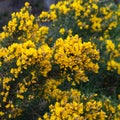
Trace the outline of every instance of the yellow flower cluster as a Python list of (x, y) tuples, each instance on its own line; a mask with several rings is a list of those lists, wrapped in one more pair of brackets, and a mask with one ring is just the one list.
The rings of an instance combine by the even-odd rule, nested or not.
[[(58, 2), (55, 6), (53, 3), (50, 7), (50, 11), (48, 12), (43, 11), (38, 17), (36, 17), (30, 13), (31, 8), (28, 2), (26, 2), (24, 7), (18, 12), (12, 14), (11, 19), (8, 23), (8, 25), (3, 27), (3, 31), (0, 35), (0, 119), (8, 120), (15, 118), (20, 115), (24, 112), (25, 107), (32, 103), (32, 100), (37, 100), (42, 97), (49, 103), (49, 112), (44, 111), (44, 113), (40, 114), (41, 118), (39, 116), (38, 120), (97, 120), (120, 120), (120, 104), (116, 103), (115, 105), (108, 99), (100, 96), (97, 94), (92, 94), (89, 88), (84, 88), (89, 90), (88, 91), (87, 95), (83, 93), (84, 89), (82, 89), (87, 84), (82, 82), (86, 82), (90, 79), (90, 86), (87, 83), (88, 87), (94, 86), (96, 87), (100, 85), (102, 87), (101, 81), (100, 80), (98, 84), (96, 79), (101, 80), (100, 79), (105, 80), (108, 74), (103, 71), (117, 71), (115, 80), (118, 80), (120, 72), (120, 51), (119, 36), (114, 38), (110, 33), (114, 30), (118, 32), (120, 12), (120, 5), (116, 11), (113, 10), (113, 5), (111, 4), (106, 5), (105, 3), (103, 6), (99, 0), (64, 0)], [(41, 22), (46, 22), (51, 20), (52, 24), (50, 27), (46, 26), (41, 26)], [(97, 83), (91, 83), (94, 78)], [(51, 43), (46, 44), (47, 40)], [(101, 78), (96, 78), (97, 75)], [(115, 92), (119, 94), (120, 91)], [(100, 72), (98, 71), (100, 67)]]
[[(51, 70), (52, 66), (50, 60), (52, 56), (52, 51), (50, 47), (46, 44), (44, 42), (48, 33), (49, 28), (46, 26), (40, 26), (39, 21), (30, 13), (30, 9), (31, 9), (28, 2), (26, 2), (24, 7), (20, 10), (20, 12), (13, 13), (11, 19), (8, 23), (8, 25), (3, 27), (3, 31), (0, 35), (0, 68), (0, 102), (0, 118), (7, 119), (11, 119), (16, 117), (20, 115), (23, 111), (24, 110), (20, 108), (25, 102), (26, 98), (29, 101), (33, 99), (34, 97), (34, 84), (37, 84), (37, 82), (40, 82), (38, 78), (42, 76), (46, 77), (49, 71)], [(32, 85), (32, 89), (28, 89), (31, 87)], [(29, 92), (29, 94), (25, 93)], [(20, 103), (17, 101), (21, 101)], [(20, 104), (15, 104), (18, 103)]]
[(88, 79), (85, 75), (85, 71), (92, 71), (96, 73), (98, 73), (99, 66), (97, 65), (99, 64), (92, 62), (95, 60), (99, 60), (99, 52), (94, 46), (91, 42), (82, 42), (82, 39), (77, 35), (73, 36), (69, 36), (64, 40), (61, 38), (59, 38), (56, 42), (54, 47), (55, 49), (54, 57), (56, 65), (57, 64), (59, 64), (61, 69), (63, 68), (65, 71), (70, 70), (70, 75), (73, 75), (74, 73), (74, 78), (77, 83), (80, 83), (80, 81), (84, 81), (84, 82), (88, 81)]
[[(53, 31), (59, 30), (59, 32), (58, 34), (56, 31), (56, 33), (55, 41), (54, 38), (50, 41), (52, 45), (53, 44), (52, 42), (56, 41), (58, 37), (57, 36), (59, 33), (62, 35), (67, 33), (70, 28), (73, 32), (72, 33), (74, 36), (76, 33), (79, 34), (79, 35), (83, 40), (88, 41), (94, 42), (96, 45), (100, 50), (100, 53), (101, 55), (105, 52), (109, 53), (111, 51), (113, 55), (116, 46), (113, 42), (114, 41), (113, 38), (111, 40), (111, 32), (114, 31), (115, 28), (119, 27), (120, 21), (119, 23), (120, 16), (119, 12), (120, 10), (120, 6), (118, 6), (118, 8), (114, 10), (113, 11), (114, 4), (110, 3), (111, 4), (102, 4), (100, 1), (96, 0), (88, 0), (87, 2), (83, 0), (65, 0), (64, 1), (60, 1), (55, 5), (56, 4), (52, 4), (50, 7), (50, 11), (48, 12), (44, 12), (40, 14), (40, 19), (48, 18), (47, 19), (47, 20), (51, 20), (50, 17), (52, 14), (52, 12), (54, 17), (56, 13), (56, 16), (55, 19), (53, 19), (52, 18), (54, 27)], [(108, 62), (106, 66), (109, 66), (105, 69), (109, 70), (113, 68), (115, 68), (112, 70), (115, 70), (120, 68), (119, 66), (119, 62), (117, 62), (112, 58), (107, 58), (108, 60)], [(104, 43), (105, 41), (106, 43), (106, 49), (107, 51), (101, 51), (102, 50), (102, 46)], [(66, 21), (69, 23), (69, 21), (71, 25), (67, 24), (69, 25), (63, 26), (65, 25), (60, 25), (65, 23), (66, 25)], [(69, 61), (67, 58), (63, 61), (67, 63)], [(61, 22), (63, 21), (61, 17), (61, 16), (64, 18), (65, 22)], [(101, 45), (99, 41), (103, 41), (101, 43)], [(54, 35), (55, 36), (53, 32), (53, 34), (49, 33), (52, 35)], [(118, 69), (118, 74), (119, 72), (120, 71)], [(103, 56), (101, 56), (102, 60), (103, 58), (102, 59)], [(113, 66), (113, 62), (114, 60), (114, 64)], [(87, 81), (87, 79), (83, 81)], [(78, 77), (80, 77), (79, 74)], [(77, 32), (76, 31), (77, 28)]]
[(62, 34), (64, 34), (65, 33), (65, 29), (63, 28), (62, 28), (58, 31)]
[(107, 66), (107, 70), (116, 70), (119, 75), (120, 73), (120, 63), (115, 61), (116, 60), (110, 60), (109, 62), (108, 60)]
[[(115, 36), (118, 36), (118, 40), (119, 38), (118, 34), (119, 32), (120, 18), (120, 4), (116, 7), (114, 3), (111, 2), (103, 4), (101, 1), (97, 0), (87, 0), (89, 1), (81, 0), (63, 0), (65, 1), (60, 1), (56, 4), (52, 4), (50, 7), (50, 11), (41, 13), (39, 17), (42, 19), (47, 18), (47, 20), (51, 20), (49, 17), (53, 15), (54, 17), (56, 13), (55, 19), (51, 19), (53, 20), (53, 26), (51, 30), (48, 34), (52, 40), (50, 38), (50, 44), (57, 44), (55, 43), (58, 39), (61, 43), (61, 47), (59, 51), (60, 54), (54, 59), (58, 59), (58, 63), (62, 65), (60, 66), (63, 68), (69, 67), (72, 71), (74, 74), (73, 69), (79, 69), (78, 66), (77, 66), (73, 63), (74, 59), (73, 57), (69, 57), (64, 55), (62, 57), (62, 53), (64, 53), (63, 47), (65, 43), (61, 41), (65, 41), (60, 38), (61, 37), (68, 39), (67, 37), (68, 35), (68, 31), (70, 30), (72, 31), (71, 35), (73, 35), (77, 34), (81, 37), (83, 41), (90, 41), (95, 44), (96, 48), (98, 48), (100, 52), (100, 58), (99, 62), (101, 66), (98, 66), (103, 69), (117, 71), (117, 75), (118, 74), (120, 73), (120, 67), (119, 58), (120, 60), (119, 51), (119, 47), (115, 44), (120, 42), (118, 41), (116, 43)], [(87, 81), (88, 79), (87, 77), (81, 76), (80, 77), (80, 73), (82, 76), (84, 73), (83, 69), (79, 70), (81, 71), (77, 71), (76, 78), (76, 79), (79, 78), (83, 79), (82, 77), (84, 77), (83, 81)], [(104, 48), (104, 44), (106, 44), (106, 51)], [(68, 79), (71, 80), (70, 76), (68, 74)], [(113, 35), (113, 32), (115, 32), (115, 35)], [(60, 33), (61, 36), (57, 35)], [(91, 64), (87, 64), (89, 65), (93, 66)], [(95, 68), (97, 69), (97, 64)], [(77, 82), (80, 80), (76, 80)], [(54, 38), (51, 37), (55, 36), (54, 37)], [(74, 66), (74, 68), (71, 67)], [(56, 34), (53, 33), (55, 32)]]
[(107, 63), (107, 70), (112, 70), (110, 71), (114, 70), (117, 71), (118, 74), (120, 74), (120, 64), (119, 60), (120, 56), (120, 44), (116, 45), (114, 45), (116, 44), (111, 41), (113, 40), (106, 40), (106, 52), (110, 54), (110, 59)]
[(49, 79), (45, 85), (45, 93), (48, 98), (47, 99), (49, 98), (50, 101), (50, 99), (54, 99), (56, 100), (55, 104), (51, 104), (49, 107), (50, 112), (45, 113), (42, 118), (38, 118), (38, 120), (57, 120), (55, 119), (62, 120), (66, 120), (64, 119), (71, 120), (86, 120), (84, 119), (93, 120), (97, 120), (95, 119), (102, 120), (107, 120), (105, 119), (112, 120), (110, 119), (117, 120), (117, 119), (119, 120), (120, 113), (119, 109), (119, 105), (116, 107), (114, 107), (109, 99), (97, 100), (95, 99), (100, 96), (96, 95), (98, 94), (92, 94), (89, 96), (87, 96), (83, 94), (81, 94), (81, 92), (76, 89), (70, 89), (70, 91), (61, 91), (59, 88), (60, 83), (59, 79), (58, 81), (53, 79)]
[(15, 68), (11, 68), (10, 73), (14, 75), (16, 79), (18, 76), (20, 72), (21, 74), (22, 70), (23, 69), (27, 69), (29, 65), (30, 66), (37, 64), (40, 66), (40, 70), (43, 75), (46, 76), (47, 74), (51, 69), (51, 65), (50, 61), (49, 61), (52, 56), (52, 51), (47, 45), (47, 44), (42, 45), (41, 47), (37, 49), (34, 43), (31, 40), (27, 40), (29, 41), (23, 43), (23, 44), (14, 43), (10, 46), (8, 48), (5, 56), (4, 57), (4, 62), (10, 62), (14, 60), (15, 58), (16, 60), (16, 66)]
[(58, 18), (57, 13), (57, 8), (59, 13), (59, 14), (63, 14), (66, 15), (70, 10), (70, 8), (68, 7), (70, 0), (66, 1), (59, 1), (58, 4), (54, 5), (56, 4), (52, 4), (50, 7), (50, 12), (48, 12), (42, 11), (40, 15), (39, 16), (40, 20), (43, 22), (45, 22), (51, 20), (53, 21), (57, 19)]
[(53, 4), (50, 6), (50, 10), (49, 12), (45, 12), (43, 11), (40, 15), (40, 19), (43, 21), (47, 21), (51, 20), (55, 21), (59, 20), (59, 19), (63, 14), (66, 18), (66, 16), (72, 13), (74, 20), (77, 21), (78, 27), (81, 29), (89, 29), (92, 33), (97, 32), (105, 32), (106, 28), (108, 30), (112, 30), (112, 29), (117, 27), (118, 25), (118, 21), (117, 21), (119, 14), (119, 9), (118, 12), (113, 12), (111, 5), (103, 5), (102, 7), (98, 7), (99, 4), (100, 6), (100, 1), (96, 0), (88, 0), (87, 2), (83, 0), (63, 0), (65, 1), (60, 1), (56, 4), (57, 5)]
[(38, 19), (33, 15), (30, 13), (30, 11), (31, 8), (28, 2), (27, 6), (23, 7), (20, 11), (21, 12), (12, 13), (11, 18), (11, 19), (8, 23), (8, 25), (3, 27), (3, 31), (4, 30), (1, 34), (0, 32), (0, 41), (2, 41), (7, 38), (12, 40), (7, 42), (9, 42), (9, 44), (13, 42), (24, 42), (28, 40), (31, 40), (37, 43), (40, 42), (44, 42), (45, 39), (48, 32), (48, 29), (50, 29), (46, 26), (40, 26), (39, 19)]
[(45, 11), (42, 11), (40, 15), (39, 16), (41, 22), (47, 22), (51, 20), (53, 21), (53, 20), (57, 19), (56, 11), (52, 11), (49, 13)]
[[(17, 116), (21, 115), (21, 114), (23, 110), (17, 107), (19, 106), (15, 105), (12, 100), (8, 99), (10, 94), (11, 94), (11, 86), (9, 84), (14, 81), (14, 79), (9, 77), (8, 79), (8, 77), (4, 77), (2, 81), (2, 79), (0, 79), (0, 83), (2, 83), (2, 87), (0, 84), (1, 89), (2, 89), (4, 90), (0, 91), (0, 102), (1, 100), (0, 107), (0, 119), (1, 117), (6, 118), (4, 116), (8, 115), (7, 116), (8, 119), (15, 118)], [(11, 114), (14, 113), (13, 115)]]
[(106, 46), (107, 52), (113, 51), (115, 48), (115, 47), (114, 43), (110, 40), (106, 40)]
[[(3, 117), (7, 115), (9, 119), (17, 116), (20, 115), (23, 110), (22, 110), (16, 105), (16, 101), (19, 100), (23, 100), (23, 105), (24, 103), (24, 99), (26, 99), (25, 92), (26, 94), (29, 90), (29, 87), (34, 85), (35, 84), (39, 81), (38, 76), (42, 76), (46, 77), (48, 72), (51, 70), (51, 64), (50, 60), (52, 56), (52, 52), (51, 48), (49, 48), (47, 44), (44, 44), (42, 45), (37, 49), (34, 43), (30, 40), (29, 40), (25, 42), (20, 44), (21, 43), (14, 43), (7, 48), (1, 48), (0, 50), (2, 53), (0, 56), (0, 60), (2, 64), (1, 63), (1, 67), (5, 68), (4, 67), (5, 64), (8, 65), (7, 62), (10, 65), (5, 75), (4, 71), (2, 76), (0, 76), (0, 107), (1, 105), (0, 110), (1, 114), (0, 116), (4, 116)], [(14, 96), (14, 100), (12, 100), (11, 96)], [(32, 95), (32, 91), (34, 91), (35, 90), (31, 90), (31, 93), (28, 93)], [(8, 77), (4, 77), (4, 75), (10, 76)], [(32, 99), (30, 98), (28, 97), (28, 99)]]
[(52, 79), (47, 79), (45, 84), (44, 87), (44, 98), (48, 101), (50, 101), (50, 99), (54, 99), (58, 100), (62, 98), (63, 96), (63, 92), (58, 89), (58, 87), (62, 82), (64, 80), (57, 80), (50, 78)]

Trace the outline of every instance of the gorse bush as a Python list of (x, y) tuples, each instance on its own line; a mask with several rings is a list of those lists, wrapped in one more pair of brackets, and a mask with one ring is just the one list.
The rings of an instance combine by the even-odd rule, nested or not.
[[(50, 6), (50, 11), (48, 12), (43, 12), (40, 14), (40, 18), (44, 23), (44, 20), (52, 21), (52, 23), (49, 30), (46, 41), (47, 42), (49, 46), (54, 46), (55, 42), (60, 38), (65, 39), (70, 35), (74, 35), (73, 36), (77, 34), (83, 41), (84, 42), (91, 42), (96, 48), (99, 52), (100, 54), (100, 58), (98, 62), (99, 66), (99, 71), (97, 75), (97, 76), (90, 73), (89, 75), (90, 81), (96, 80), (92, 83), (93, 87), (95, 82), (97, 87), (99, 83), (100, 85), (101, 83), (101, 87), (105, 86), (106, 80), (108, 86), (106, 87), (110, 87), (111, 90), (111, 84), (115, 84), (115, 89), (116, 88), (120, 85), (119, 82), (119, 68), (120, 70), (119, 63), (120, 65), (119, 58), (120, 58), (119, 51), (119, 43), (120, 17), (120, 5), (116, 6), (112, 1), (110, 2), (105, 1), (103, 2), (95, 0), (87, 0), (89, 1), (81, 0), (68, 0), (66, 1), (62, 1), (58, 2), (55, 6), (54, 4)], [(107, 82), (111, 80), (110, 84)], [(94, 90), (99, 88), (98, 87), (94, 89)], [(115, 92), (117, 92), (116, 89)]]
[[(30, 99), (34, 98), (35, 91), (35, 86), (40, 82), (39, 79), (42, 79), (47, 76), (47, 73), (51, 70), (52, 66), (50, 60), (52, 57), (52, 50), (48, 45), (44, 43), (44, 39), (45, 35), (47, 32), (48, 28), (46, 27), (40, 27), (38, 23), (36, 22), (35, 21), (35, 17), (29, 13), (29, 3), (25, 3), (25, 7), (20, 10), (22, 11), (15, 13), (12, 14), (12, 20), (8, 22), (8, 25), (4, 27), (4, 32), (1, 33), (1, 46), (0, 53), (1, 51), (0, 57), (0, 61), (1, 65), (0, 70), (1, 75), (0, 78), (0, 99), (1, 103), (0, 106), (1, 116), (6, 116), (2, 118), (13, 118), (20, 114), (23, 110), (21, 107), (26, 105), (30, 100)], [(41, 44), (38, 43), (38, 38), (40, 38), (39, 36), (43, 37), (41, 39)], [(34, 36), (35, 33), (39, 33), (37, 34)], [(43, 31), (44, 28), (44, 33)]]
[(76, 120), (74, 119), (83, 120), (87, 119), (90, 120), (94, 120), (98, 119), (99, 120), (103, 120), (107, 119), (108, 120), (115, 119), (119, 119), (120, 115), (120, 106), (113, 105), (113, 104), (109, 99), (102, 96), (100, 100), (98, 94), (94, 93), (95, 94), (90, 94), (86, 96), (85, 94), (81, 94), (81, 92), (76, 89), (71, 88), (69, 91), (67, 90), (64, 91), (59, 88), (59, 86), (63, 81), (64, 80), (59, 80), (57, 81), (53, 79), (49, 79), (46, 84), (45, 87), (45, 91), (44, 96), (48, 101), (51, 99), (55, 100), (56, 101), (54, 105), (52, 103), (49, 107), (50, 111), (44, 114), (43, 118), (39, 118), (38, 120), (51, 120), (56, 119), (65, 120), (63, 119), (72, 120)]
[[(4, 120), (12, 119), (17, 120), (38, 119), (49, 120), (77, 120), (119, 120), (120, 118), (120, 42), (120, 38), (119, 34), (120, 30), (120, 5), (116, 6), (112, 1), (108, 2), (103, 2), (95, 0), (64, 0), (58, 2), (56, 5), (52, 4), (48, 12), (44, 11), (38, 16), (31, 15), (31, 8), (28, 2), (26, 2), (24, 7), (18, 12), (12, 13), (11, 18), (7, 25), (3, 27), (3, 32), (0, 33), (0, 118)], [(48, 22), (50, 26), (45, 26), (46, 22)]]

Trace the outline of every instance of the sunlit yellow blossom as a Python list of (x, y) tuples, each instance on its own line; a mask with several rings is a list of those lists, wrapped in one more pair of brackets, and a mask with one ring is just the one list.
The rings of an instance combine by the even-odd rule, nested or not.
[(120, 110), (120, 104), (117, 106), (118, 110)]
[[(94, 64), (92, 61), (92, 59), (100, 60), (99, 59), (99, 52), (96, 50), (94, 48), (90, 42), (82, 43), (81, 37), (80, 39), (78, 36), (78, 35), (70, 37), (68, 36), (63, 42), (62, 38), (59, 38), (56, 42), (55, 46), (56, 52), (54, 56), (56, 63), (60, 65), (60, 67), (66, 69), (70, 68), (72, 73), (73, 70), (75, 73), (75, 81), (79, 83), (79, 80), (81, 80), (85, 82), (86, 81), (88, 81), (88, 79), (89, 78), (85, 77), (85, 69), (87, 70), (91, 70), (97, 73), (98, 71), (98, 64)], [(91, 55), (91, 57), (88, 57), (87, 54)], [(83, 62), (84, 60), (84, 64)]]
[[(26, 119), (29, 115), (39, 120), (105, 120), (120, 120), (120, 113), (119, 94), (116, 101), (108, 99), (108, 95), (114, 93), (116, 97), (119, 92), (119, 86), (120, 64), (119, 60), (120, 56), (119, 32), (120, 16), (120, 5), (116, 5), (110, 1), (109, 2), (96, 0), (63, 0), (51, 5), (49, 11), (43, 11), (37, 16), (32, 14), (31, 8), (29, 2), (25, 2), (25, 6), (19, 10), (21, 11), (12, 13), (10, 21), (3, 28), (3, 32), (0, 33), (0, 120), (15, 119), (19, 119), (18, 116), (22, 119), (23, 115)], [(27, 109), (32, 108), (33, 113), (27, 113)], [(110, 93), (106, 94), (109, 90)]]
[(115, 48), (115, 47), (114, 43), (110, 40), (106, 40), (106, 45), (107, 43), (106, 48), (108, 52), (109, 52), (114, 50)]
[(108, 60), (108, 65), (107, 69), (110, 70), (112, 68), (114, 68), (116, 70), (117, 69), (118, 63), (113, 60), (109, 61)]
[(44, 23), (46, 21), (49, 20), (48, 18), (50, 18), (50, 16), (48, 12), (42, 11), (40, 15), (39, 14), (40, 20), (41, 18)]
[(29, 2), (25, 2), (25, 7), (28, 7), (30, 5)]
[(24, 99), (24, 96), (19, 94), (17, 94), (17, 98)]
[(62, 28), (58, 31), (62, 34), (64, 34), (65, 33), (65, 29), (63, 28)]
[(1, 111), (0, 112), (0, 116), (3, 116), (5, 113)]

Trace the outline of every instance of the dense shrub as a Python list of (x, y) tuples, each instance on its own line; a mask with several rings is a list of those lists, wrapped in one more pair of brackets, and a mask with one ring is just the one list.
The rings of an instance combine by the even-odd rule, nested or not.
[[(119, 34), (120, 28), (120, 6), (116, 6), (112, 1), (108, 3), (95, 0), (64, 0), (58, 2), (56, 5), (52, 4), (48, 12), (43, 11), (39, 16), (35, 17), (31, 12), (31, 8), (28, 2), (26, 2), (24, 7), (18, 12), (13, 13), (10, 20), (7, 25), (3, 27), (3, 32), (0, 33), (0, 119), (7, 119), (24, 120), (28, 119), (63, 120), (65, 119), (70, 120), (81, 120), (119, 120), (120, 116), (120, 102), (119, 104), (120, 96), (120, 38)], [(49, 23), (49, 26), (44, 26), (42, 25)]]
[(108, 88), (107, 92), (112, 91), (109, 89), (114, 89), (115, 94), (119, 93), (120, 92), (118, 88), (120, 85), (120, 72), (119, 74), (120, 68), (120, 51), (119, 47), (120, 45), (119, 41), (120, 19), (120, 5), (116, 6), (113, 1), (109, 1), (109, 2), (105, 1), (89, 0), (88, 1), (84, 0), (70, 0), (66, 1), (62, 1), (58, 2), (55, 6), (54, 4), (50, 6), (50, 11), (48, 12), (41, 12), (40, 17), (41, 21), (48, 20), (48, 21), (52, 21), (52, 23), (49, 30), (46, 41), (47, 42), (49, 46), (54, 46), (55, 42), (60, 38), (65, 39), (72, 34), (73, 36), (77, 34), (83, 41), (84, 42), (90, 42), (95, 46), (98, 51), (99, 49), (100, 57), (100, 58), (98, 62), (99, 66), (99, 70), (98, 74), (85, 73), (90, 75), (89, 76), (90, 81), (88, 85), (90, 84), (91, 88), (89, 89), (93, 90), (93, 87), (97, 91), (99, 85), (99, 89), (103, 90), (103, 86)]

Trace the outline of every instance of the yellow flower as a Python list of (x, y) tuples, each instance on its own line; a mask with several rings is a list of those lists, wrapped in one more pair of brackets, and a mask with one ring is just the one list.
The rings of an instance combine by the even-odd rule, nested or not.
[(12, 116), (12, 114), (9, 114), (8, 117), (11, 118)]
[(104, 38), (102, 36), (99, 38), (101, 42), (102, 40), (103, 42)]
[(108, 27), (110, 27), (107, 29), (111, 29), (110, 30), (117, 27), (117, 22), (113, 22), (111, 23), (110, 23)]
[(24, 98), (24, 96), (19, 94), (17, 94), (17, 98), (19, 98), (23, 100)]
[(111, 41), (113, 40), (106, 40), (106, 48), (108, 52), (113, 51), (115, 48), (115, 44)]
[(29, 7), (30, 3), (29, 2), (25, 2), (25, 7)]
[(6, 96), (4, 97), (3, 98), (3, 99), (4, 104), (7, 100)]
[(92, 4), (92, 8), (96, 10), (98, 9), (98, 6), (96, 4)]
[(118, 94), (118, 98), (120, 101), (120, 94)]
[(118, 109), (119, 111), (120, 109), (120, 105), (119, 103), (117, 107)]
[(2, 66), (2, 62), (0, 62), (0, 66)]
[(62, 28), (58, 31), (62, 34), (64, 34), (65, 33), (65, 29), (63, 28)]
[(0, 116), (3, 116), (5, 113), (1, 111), (0, 112)]

